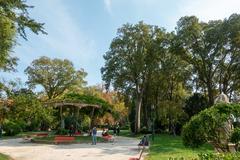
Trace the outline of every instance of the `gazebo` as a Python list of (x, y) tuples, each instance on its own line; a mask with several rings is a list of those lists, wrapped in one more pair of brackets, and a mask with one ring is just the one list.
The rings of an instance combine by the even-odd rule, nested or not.
[(56, 100), (54, 101), (50, 101), (45, 103), (45, 105), (50, 106), (57, 107), (55, 108), (60, 108), (60, 116), (61, 124), (61, 128), (65, 128), (65, 125), (63, 115), (63, 108), (66, 107), (73, 107), (77, 108), (77, 112), (76, 115), (78, 118), (79, 114), (79, 110), (82, 108), (91, 107), (92, 109), (90, 117), (91, 117), (91, 122), (94, 114), (95, 109), (98, 109), (102, 107), (100, 105), (92, 104), (88, 104), (74, 101), (64, 100)]

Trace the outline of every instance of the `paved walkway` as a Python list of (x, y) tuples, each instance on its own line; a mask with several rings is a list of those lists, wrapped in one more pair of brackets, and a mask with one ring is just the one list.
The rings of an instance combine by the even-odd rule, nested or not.
[(131, 138), (121, 137), (117, 137), (116, 142), (112, 143), (98, 143), (97, 145), (85, 144), (58, 145), (32, 144), (34, 143), (22, 143), (22, 139), (16, 139), (0, 140), (0, 151), (1, 153), (9, 155), (16, 160), (127, 160), (131, 157), (138, 157), (139, 153), (137, 148), (138, 140)]

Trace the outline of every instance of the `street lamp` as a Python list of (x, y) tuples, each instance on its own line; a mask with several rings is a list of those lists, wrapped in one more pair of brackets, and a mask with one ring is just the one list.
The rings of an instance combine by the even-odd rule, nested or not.
[(155, 134), (154, 125), (154, 112), (155, 106), (153, 104), (151, 107), (151, 111), (152, 115), (151, 113), (152, 121), (152, 141), (154, 141), (154, 132)]

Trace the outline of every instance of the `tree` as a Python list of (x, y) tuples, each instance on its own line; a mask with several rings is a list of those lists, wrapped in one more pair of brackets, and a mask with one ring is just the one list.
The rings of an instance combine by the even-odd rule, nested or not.
[[(192, 16), (188, 17), (188, 16), (180, 18), (177, 24), (176, 30), (175, 45), (175, 51), (177, 55), (180, 55), (180, 57), (191, 65), (192, 65), (194, 70), (193, 75), (198, 76), (197, 77), (203, 86), (202, 87), (207, 89), (207, 92), (209, 101), (209, 105), (213, 105), (217, 87), (218, 85), (220, 88), (220, 92), (227, 92), (227, 88), (225, 88), (231, 84), (231, 70), (229, 73), (229, 69), (233, 69), (236, 70), (236, 65), (239, 65), (239, 63), (235, 63), (239, 60), (239, 49), (240, 43), (239, 38), (240, 24), (240, 20), (239, 15), (234, 14), (229, 17), (230, 18), (223, 21), (220, 20), (210, 21), (208, 23), (200, 22), (197, 17)], [(223, 76), (225, 73), (225, 79)]]
[(101, 70), (103, 79), (106, 83), (107, 89), (112, 84), (115, 90), (126, 94), (131, 96), (135, 104), (136, 111), (135, 120), (135, 132), (139, 132), (140, 128), (140, 120), (141, 110), (143, 95), (146, 85), (149, 81), (151, 76), (154, 69), (159, 67), (159, 62), (160, 54), (165, 51), (166, 35), (164, 30), (155, 26), (148, 25), (143, 23), (144, 22), (140, 22), (135, 25), (127, 24), (123, 25), (123, 27), (119, 29), (117, 33), (117, 37), (113, 39), (109, 50), (104, 56), (105, 62), (105, 66)]
[(15, 93), (9, 98), (13, 100), (13, 104), (12, 104), (8, 119), (14, 122), (18, 122), (23, 130), (34, 130), (42, 128), (42, 127), (46, 129), (46, 126), (50, 127), (51, 122), (53, 122), (53, 117), (52, 112), (53, 112), (52, 108), (50, 108), (44, 107), (40, 101), (33, 93), (29, 92), (25, 92), (25, 90), (23, 89), (19, 89), (21, 90), (15, 92)]
[(207, 98), (203, 95), (199, 93), (195, 93), (187, 99), (185, 103), (185, 105), (183, 109), (188, 115), (190, 119), (193, 115), (200, 113), (199, 112), (207, 108), (208, 106), (208, 102)]
[(35, 20), (29, 17), (28, 9), (33, 8), (33, 7), (26, 4), (25, 1), (21, 0), (0, 0), (0, 70), (9, 71), (9, 70), (13, 70), (15, 65), (16, 65), (17, 58), (10, 55), (14, 46), (15, 46), (16, 42), (16, 36), (19, 35), (25, 39), (27, 39), (27, 36), (25, 31), (26, 29), (30, 29), (34, 34), (42, 33), (46, 34), (43, 27), (43, 25), (45, 24), (36, 22)]
[(65, 59), (64, 60), (58, 59), (51, 59), (47, 57), (41, 57), (41, 58), (34, 60), (29, 67), (26, 68), (25, 72), (28, 76), (28, 81), (27, 83), (32, 86), (41, 85), (46, 93), (48, 97), (48, 99), (52, 99), (58, 97), (68, 89), (72, 87), (82, 87), (85, 83), (84, 78), (87, 74), (83, 69), (79, 70), (75, 70), (73, 64), (69, 60)]

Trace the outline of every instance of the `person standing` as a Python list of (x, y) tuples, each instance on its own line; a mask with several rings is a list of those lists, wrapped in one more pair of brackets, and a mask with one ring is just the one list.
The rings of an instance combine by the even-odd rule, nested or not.
[(70, 126), (70, 130), (69, 133), (70, 131), (70, 136), (73, 136), (74, 134), (74, 132), (75, 130), (73, 125)]
[(97, 131), (96, 127), (93, 127), (92, 132), (92, 145), (96, 145), (97, 137), (96, 139)]
[(120, 127), (118, 122), (116, 127), (117, 135), (118, 137), (120, 133)]

